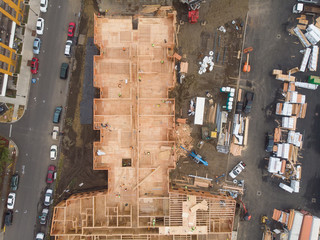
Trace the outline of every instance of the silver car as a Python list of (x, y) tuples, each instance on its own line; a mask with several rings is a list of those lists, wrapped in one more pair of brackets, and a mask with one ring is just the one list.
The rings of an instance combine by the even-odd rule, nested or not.
[(33, 44), (33, 53), (37, 55), (38, 54), (40, 53), (41, 41), (41, 39), (37, 38), (35, 38)]
[(53, 193), (53, 190), (51, 189), (47, 189), (45, 194), (44, 205), (46, 206), (50, 206), (51, 204), (52, 197)]
[(40, 218), (40, 223), (41, 225), (45, 225), (46, 223), (47, 217), (49, 212), (48, 208), (44, 208), (42, 211), (42, 215), (38, 218)]

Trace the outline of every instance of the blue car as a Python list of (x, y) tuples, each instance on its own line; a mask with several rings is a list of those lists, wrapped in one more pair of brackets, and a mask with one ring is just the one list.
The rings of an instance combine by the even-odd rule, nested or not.
[(33, 53), (37, 55), (40, 53), (41, 41), (41, 39), (37, 38), (35, 38), (33, 44)]

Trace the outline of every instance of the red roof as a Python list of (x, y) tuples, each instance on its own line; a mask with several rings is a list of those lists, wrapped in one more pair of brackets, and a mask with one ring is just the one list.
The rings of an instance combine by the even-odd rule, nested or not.
[(300, 233), (299, 240), (305, 240), (310, 238), (310, 234), (312, 225), (313, 217), (310, 215), (304, 215), (303, 221), (302, 224)]

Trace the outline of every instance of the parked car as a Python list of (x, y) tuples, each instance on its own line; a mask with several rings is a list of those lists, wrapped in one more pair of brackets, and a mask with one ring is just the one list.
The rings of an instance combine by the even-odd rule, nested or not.
[(14, 174), (13, 176), (12, 174), (10, 185), (12, 191), (16, 191), (18, 187), (19, 180), (19, 176), (18, 174)]
[(35, 57), (33, 57), (31, 63), (31, 72), (32, 74), (36, 74), (38, 73), (39, 63), (39, 59)]
[(271, 134), (267, 134), (266, 136), (266, 140), (265, 151), (271, 153), (269, 152), (273, 152), (274, 140), (274, 136)]
[(64, 51), (65, 56), (70, 57), (71, 57), (71, 51), (72, 41), (71, 40), (67, 40), (66, 42), (65, 49), (65, 53)]
[(48, 168), (47, 177), (46, 182), (49, 183), (53, 183), (54, 179), (54, 175), (56, 171), (56, 167), (54, 165), (50, 165)]
[(51, 204), (51, 202), (53, 191), (52, 189), (47, 189), (45, 194), (44, 205), (46, 206), (50, 206)]
[(61, 114), (62, 112), (62, 106), (57, 106), (59, 107), (56, 107), (53, 118), (53, 123), (59, 123)]
[(57, 145), (52, 145), (50, 149), (50, 160), (56, 160), (57, 156)]
[(42, 18), (38, 18), (36, 25), (36, 33), (39, 35), (43, 35), (44, 29), (44, 19)]
[(252, 104), (254, 97), (254, 93), (252, 92), (246, 92), (244, 104), (244, 113), (248, 114), (249, 113), (250, 113), (252, 105)]
[(44, 208), (42, 211), (42, 215), (40, 217), (40, 224), (45, 225), (46, 223), (47, 218), (49, 211), (49, 209), (48, 208)]
[(73, 37), (74, 35), (76, 25), (75, 22), (70, 22), (68, 28), (68, 37)]
[(238, 101), (236, 104), (236, 113), (238, 113), (238, 114), (242, 112), (243, 108), (243, 102), (242, 101)]
[(40, 0), (40, 11), (45, 13), (46, 11), (47, 13), (48, 1), (48, 0)]
[(39, 38), (35, 38), (33, 44), (33, 52), (34, 54), (38, 54), (40, 53), (41, 41)]
[(229, 174), (230, 177), (234, 179), (235, 178), (243, 171), (244, 168), (245, 170), (246, 165), (246, 163), (245, 165), (242, 161), (238, 163), (232, 170)]
[(308, 3), (313, 4), (319, 4), (319, 0), (298, 0), (298, 2)]
[(53, 140), (57, 140), (59, 132), (59, 126), (53, 126), (52, 138)]
[(13, 212), (11, 210), (7, 210), (5, 213), (5, 218), (4, 222), (6, 226), (8, 226), (12, 225), (13, 216)]
[(36, 239), (37, 240), (43, 240), (45, 236), (44, 233), (39, 232), (38, 234), (37, 232)]
[(67, 63), (62, 63), (61, 65), (60, 74), (60, 78), (63, 79), (67, 79), (68, 73), (69, 64)]
[(10, 193), (9, 193), (7, 201), (7, 208), (11, 210), (14, 208), (14, 207), (15, 202), (16, 194), (12, 192)]

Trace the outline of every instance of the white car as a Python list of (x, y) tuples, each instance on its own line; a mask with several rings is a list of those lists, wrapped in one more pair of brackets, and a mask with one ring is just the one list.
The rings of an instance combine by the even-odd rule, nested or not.
[(245, 165), (242, 161), (238, 163), (232, 170), (229, 174), (230, 177), (234, 179), (235, 178), (241, 173), (246, 166), (246, 163)]
[(47, 13), (48, 1), (48, 0), (40, 0), (40, 11), (45, 13), (46, 11)]
[(51, 201), (53, 193), (53, 190), (51, 189), (47, 189), (45, 195), (44, 204), (45, 206), (49, 206), (51, 205)]
[(53, 126), (52, 138), (53, 140), (57, 140), (59, 132), (59, 126)]
[(10, 192), (12, 193), (9, 193), (7, 201), (7, 208), (11, 210), (14, 208), (15, 201), (16, 195), (17, 194)]
[(64, 51), (65, 56), (70, 57), (71, 55), (71, 51), (72, 41), (71, 40), (67, 40), (66, 42), (65, 49), (65, 53)]
[(36, 239), (37, 240), (43, 240), (45, 235), (43, 234), (45, 233), (40, 233), (42, 232), (38, 233), (37, 232)]
[(38, 35), (42, 35), (44, 31), (44, 19), (42, 18), (38, 18), (36, 25), (36, 32)]
[(57, 150), (57, 145), (52, 145), (50, 149), (50, 160), (56, 160), (57, 158), (57, 152), (58, 148)]

